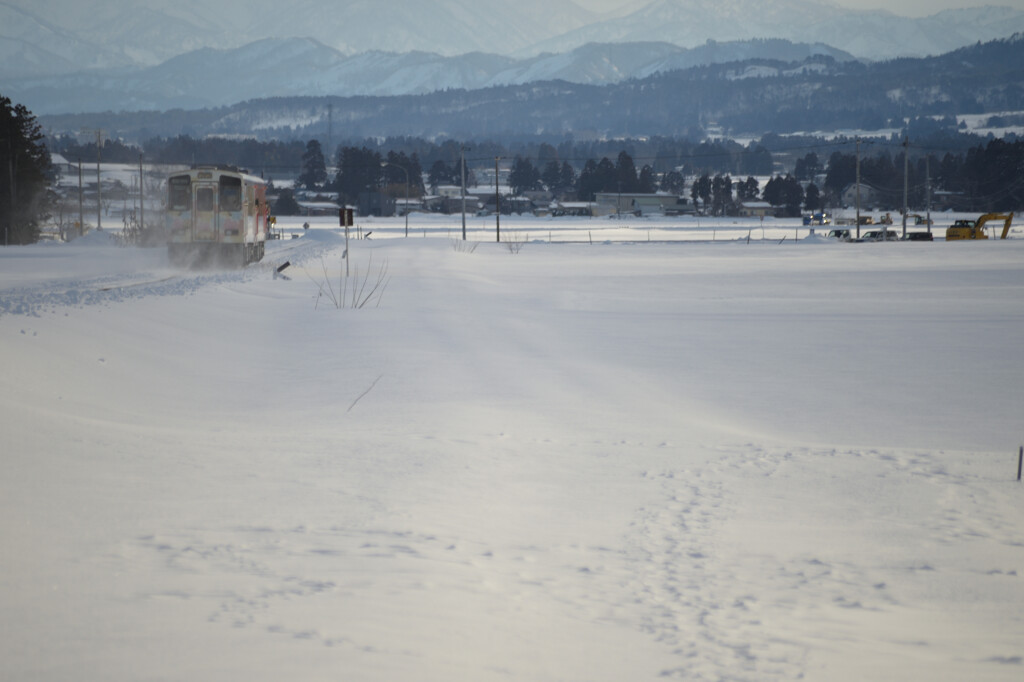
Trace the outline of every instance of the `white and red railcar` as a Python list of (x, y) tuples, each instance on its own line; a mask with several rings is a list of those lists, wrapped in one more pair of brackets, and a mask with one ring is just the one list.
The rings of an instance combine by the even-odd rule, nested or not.
[(233, 168), (202, 166), (174, 174), (168, 178), (167, 225), (168, 233), (168, 254), (172, 263), (180, 265), (212, 264), (242, 266), (262, 259), (269, 226), (269, 207), (266, 200), (266, 182), (262, 179)]

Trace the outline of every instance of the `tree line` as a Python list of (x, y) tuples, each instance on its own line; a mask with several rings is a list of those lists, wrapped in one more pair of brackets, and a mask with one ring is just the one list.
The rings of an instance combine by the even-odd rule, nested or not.
[[(906, 185), (908, 206), (923, 207), (940, 195), (943, 204), (957, 210), (975, 212), (1020, 210), (1024, 205), (1024, 140), (991, 139), (986, 145), (970, 148), (964, 153), (945, 152), (942, 156), (928, 151), (916, 155), (907, 150), (892, 154), (886, 150), (874, 155), (862, 156), (860, 160), (860, 180), (862, 192), (877, 197), (876, 202), (886, 206), (901, 206)], [(836, 205), (841, 191), (857, 182), (857, 154), (834, 152), (827, 161), (824, 185), (826, 199)], [(815, 157), (811, 166), (823, 171)]]
[[(356, 204), (361, 193), (382, 191), (396, 198), (423, 196), (433, 186), (461, 183), (463, 167), (469, 187), (477, 184), (475, 170), (493, 167), (493, 158), (512, 159), (508, 185), (513, 195), (543, 189), (561, 197), (590, 201), (600, 192), (643, 193), (662, 191), (699, 200), (708, 212), (723, 215), (737, 212), (741, 202), (761, 199), (791, 214), (842, 203), (844, 190), (856, 182), (857, 154), (838, 150), (823, 158), (815, 150), (795, 159), (793, 172), (772, 177), (760, 197), (751, 191), (752, 176), (772, 176), (774, 155), (786, 152), (776, 135), (745, 145), (730, 141), (706, 141), (698, 144), (671, 138), (606, 141), (577, 141), (568, 139), (559, 144), (522, 140), (504, 144), (477, 141), (470, 145), (452, 140), (432, 142), (416, 138), (399, 138), (338, 145), (330, 176), (324, 151), (318, 139), (306, 143), (246, 140), (178, 138), (155, 138), (139, 148), (114, 140), (104, 141), (101, 156), (108, 161), (136, 162), (140, 153), (153, 163), (225, 163), (249, 168), (273, 179), (273, 170), (294, 177), (300, 189), (338, 192), (342, 200)], [(943, 193), (945, 202), (963, 211), (1011, 210), (1024, 205), (1021, 170), (1024, 166), (1024, 141), (993, 139), (982, 145), (940, 155), (911, 147), (907, 178), (909, 206), (924, 207), (928, 192)], [(876, 146), (869, 140), (860, 158), (862, 194), (879, 206), (896, 207), (902, 205), (904, 150), (892, 154), (892, 139)], [(96, 155), (95, 143), (64, 140), (59, 148), (67, 157), (91, 159)], [(800, 139), (798, 144), (827, 148), (826, 141)], [(637, 167), (633, 153), (650, 155)], [(696, 179), (687, 187), (686, 177)]]
[[(710, 212), (726, 214), (756, 196), (757, 177), (771, 176), (760, 198), (789, 212), (840, 204), (843, 191), (856, 181), (858, 155), (836, 150), (823, 162), (815, 151), (797, 158), (792, 173), (774, 175), (774, 157), (785, 148), (777, 135), (743, 145), (727, 140), (697, 142), (675, 138), (650, 138), (576, 141), (569, 136), (558, 144), (520, 136), (504, 143), (477, 141), (467, 144), (452, 140), (437, 142), (408, 137), (344, 142), (335, 149), (332, 177), (319, 141), (267, 141), (191, 137), (153, 138), (139, 147), (115, 140), (81, 143), (70, 137), (46, 138), (38, 121), (27, 108), (0, 94), (0, 228), (4, 245), (37, 241), (40, 223), (50, 215), (57, 197), (50, 191), (56, 176), (49, 153), (60, 152), (70, 160), (91, 160), (99, 155), (107, 162), (137, 163), (141, 154), (147, 163), (193, 165), (214, 163), (241, 166), (272, 180), (274, 174), (297, 179), (301, 188), (336, 191), (346, 200), (355, 200), (361, 192), (382, 190), (395, 196), (420, 196), (433, 184), (458, 184), (465, 172), (468, 184), (474, 184), (474, 171), (491, 167), (495, 158), (512, 159), (511, 186), (516, 193), (540, 188), (590, 201), (597, 192), (644, 192), (660, 190), (683, 196), (686, 177), (693, 177), (689, 194)], [(957, 151), (936, 151), (911, 145), (893, 154), (887, 147), (873, 153), (869, 144), (859, 159), (861, 183), (884, 205), (900, 206), (906, 169), (910, 205), (923, 207), (929, 192), (943, 192), (956, 209), (966, 211), (1019, 210), (1024, 204), (1024, 142), (1011, 136)], [(821, 149), (837, 143), (817, 139), (812, 143)]]
[[(548, 143), (516, 147), (535, 154), (534, 158), (518, 153), (513, 157), (508, 176), (509, 191), (514, 195), (543, 190), (558, 196), (590, 201), (600, 192), (651, 193), (660, 190), (681, 195), (685, 174), (699, 162), (705, 167), (725, 166), (771, 172), (772, 156), (760, 147), (753, 147), (748, 151), (734, 143), (677, 144), (663, 139), (659, 144), (661, 155), (638, 168), (629, 152), (620, 149), (614, 162), (605, 156), (599, 160), (588, 157), (577, 171), (578, 157), (562, 158), (562, 154), (581, 153), (572, 143), (557, 147)], [(508, 158), (509, 147), (491, 143), (476, 143), (471, 146), (449, 140), (436, 145), (403, 138), (399, 143), (404, 149), (383, 151), (379, 146), (342, 145), (337, 149), (333, 177), (328, 174), (326, 158), (319, 140), (309, 140), (300, 161), (297, 190), (337, 192), (341, 201), (356, 204), (364, 194), (378, 192), (400, 199), (407, 192), (410, 197), (420, 197), (440, 185), (477, 185), (476, 171), (492, 169), (494, 161)], [(285, 191), (277, 206), (279, 211), (299, 211), (293, 191)], [(431, 162), (424, 174), (420, 151)], [(667, 168), (664, 172), (657, 172), (656, 167)]]
[(27, 108), (20, 104), (14, 104), (10, 98), (0, 95), (0, 237), (2, 245), (25, 244), (38, 241), (41, 221), (48, 215), (48, 208), (51, 201), (48, 189), (55, 177), (49, 153), (40, 124)]
[[(623, 151), (634, 159), (642, 159), (659, 175), (676, 169), (687, 175), (702, 171), (762, 175), (772, 172), (772, 153), (757, 142), (745, 145), (729, 140), (695, 142), (684, 138), (663, 137), (605, 140), (577, 140), (568, 134), (561, 142), (553, 143), (538, 137), (511, 136), (507, 141), (475, 140), (462, 142), (455, 140), (430, 141), (423, 138), (400, 136), (381, 139), (344, 139), (330, 150), (324, 149), (320, 139), (314, 138), (324, 156), (340, 167), (339, 158), (346, 148), (366, 149), (385, 158), (391, 152), (417, 158), (424, 169), (458, 173), (460, 159), (465, 157), (468, 170), (493, 166), (494, 157), (513, 161), (517, 156), (532, 162), (542, 174), (551, 161), (558, 161), (560, 172), (567, 163), (578, 174), (588, 160), (614, 159)], [(137, 164), (141, 153), (148, 163), (193, 165), (222, 164), (237, 166), (267, 177), (294, 177), (303, 171), (309, 141), (259, 141), (254, 139), (202, 138), (181, 135), (172, 138), (154, 137), (134, 146), (115, 139), (104, 139), (100, 153), (105, 161)], [(94, 140), (80, 141), (72, 136), (57, 136), (49, 142), (51, 150), (62, 154), (71, 161), (97, 159), (97, 148)]]

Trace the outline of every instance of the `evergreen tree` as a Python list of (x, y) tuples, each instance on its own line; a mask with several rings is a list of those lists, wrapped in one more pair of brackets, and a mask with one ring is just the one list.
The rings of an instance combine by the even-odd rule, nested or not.
[(597, 182), (597, 163), (592, 159), (588, 159), (578, 176), (576, 186), (577, 198), (583, 201), (594, 201), (595, 194), (599, 189)]
[(423, 173), (421, 164), (417, 153), (413, 152), (409, 159), (409, 167), (411, 190), (414, 196), (422, 196), (426, 193), (423, 183)]
[(434, 162), (428, 174), (428, 183), (433, 189), (440, 185), (449, 184), (455, 184), (454, 179), (454, 170), (444, 161), (439, 159)]
[(289, 189), (283, 189), (273, 207), (273, 213), (276, 215), (287, 216), (300, 215), (301, 209), (294, 197), (293, 191)]
[[(613, 190), (624, 193), (633, 193), (638, 191), (639, 183), (635, 166), (632, 158), (626, 151), (621, 151), (618, 156), (615, 166), (615, 172), (616, 186)], [(611, 191), (610, 187), (607, 191)]]
[(748, 147), (745, 153), (740, 155), (739, 173), (758, 175), (767, 175), (771, 173), (773, 168), (773, 160), (770, 152), (761, 145), (753, 142)]
[(682, 195), (685, 187), (685, 181), (684, 177), (679, 171), (671, 170), (662, 177), (661, 185), (661, 189), (666, 192), (677, 195)]
[(822, 208), (820, 193), (817, 187), (814, 183), (808, 185), (805, 194), (805, 200), (804, 198), (805, 208), (809, 211), (816, 211)]
[(548, 143), (541, 143), (537, 153), (538, 164), (545, 164), (551, 161), (558, 161), (558, 153), (554, 146)]
[(380, 190), (380, 182), (382, 177), (381, 158), (380, 154), (367, 148), (343, 147), (339, 155), (338, 170), (335, 182), (335, 187), (343, 201), (354, 204), (358, 203), (360, 194), (364, 192), (375, 192)]
[(572, 165), (567, 162), (563, 161), (560, 171), (560, 192), (567, 192), (576, 186), (577, 177), (576, 172)]
[(691, 191), (691, 198), (696, 206), (698, 198), (703, 202), (703, 207), (705, 211), (709, 208), (710, 200), (712, 193), (712, 182), (709, 175), (705, 173), (692, 184)]
[(39, 239), (39, 222), (46, 217), (48, 208), (47, 189), (53, 169), (42, 131), (35, 117), (22, 104), (14, 105), (9, 98), (0, 95), (0, 241), (0, 245), (33, 243)]
[(743, 202), (755, 200), (758, 196), (759, 190), (759, 184), (755, 177), (748, 176), (747, 180), (736, 183), (737, 200)]
[(548, 190), (553, 193), (558, 194), (563, 190), (561, 168), (557, 160), (553, 159), (545, 164), (543, 172), (541, 174), (541, 180)]
[(638, 181), (638, 191), (641, 193), (645, 193), (650, 194), (656, 192), (657, 186), (654, 170), (651, 165), (644, 165), (640, 171)]
[(619, 176), (615, 165), (607, 157), (603, 157), (597, 164), (595, 174), (598, 189), (596, 191), (604, 192), (627, 191), (619, 185)]
[(386, 158), (386, 165), (382, 167), (383, 181), (388, 193), (394, 197), (404, 197), (407, 189), (410, 197), (421, 195), (422, 182), (421, 173), (417, 155), (413, 154), (411, 159), (403, 152), (388, 151)]
[(712, 200), (712, 213), (718, 215), (723, 216), (728, 213), (732, 203), (732, 181), (730, 176), (716, 175), (711, 184)]
[(312, 190), (323, 185), (327, 180), (327, 174), (325, 161), (319, 141), (314, 139), (307, 143), (306, 150), (302, 157), (301, 172), (297, 181), (308, 190)]
[(802, 188), (798, 181), (791, 175), (787, 174), (786, 178), (782, 180), (781, 193), (781, 202), (785, 207), (786, 216), (795, 217), (800, 215), (800, 211), (804, 198), (804, 193)]
[(762, 193), (763, 200), (773, 206), (778, 206), (782, 205), (782, 178), (777, 176), (769, 178)]
[(577, 189), (578, 199), (585, 201), (594, 201), (597, 192), (607, 192), (628, 191), (620, 186), (616, 166), (607, 157), (603, 157), (600, 162), (595, 162), (591, 159), (587, 161), (578, 178)]
[(797, 160), (794, 169), (794, 174), (797, 180), (813, 180), (816, 175), (822, 172), (823, 168), (816, 153), (810, 152), (803, 157)]
[(845, 155), (837, 151), (830, 155), (824, 188), (836, 200), (846, 187), (856, 182), (856, 157), (852, 155)]
[[(947, 152), (944, 156), (937, 170), (937, 177), (933, 178), (936, 185), (952, 192), (958, 192), (962, 191), (961, 173), (963, 162), (962, 157)], [(936, 172), (934, 164), (931, 172)]]
[(528, 159), (516, 155), (509, 178), (509, 185), (513, 195), (519, 195), (524, 192), (539, 189), (541, 181), (541, 175)]

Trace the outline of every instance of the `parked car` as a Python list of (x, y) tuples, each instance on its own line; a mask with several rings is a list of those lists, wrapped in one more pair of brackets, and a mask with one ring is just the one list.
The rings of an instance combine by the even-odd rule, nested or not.
[(905, 239), (909, 241), (933, 241), (933, 237), (932, 233), (928, 232), (922, 232), (918, 231), (916, 232), (908, 232)]
[(873, 230), (865, 233), (862, 238), (862, 241), (868, 242), (877, 241), (894, 241), (899, 239), (898, 233), (894, 230)]
[(833, 229), (828, 232), (827, 237), (830, 238), (848, 242), (851, 241), (851, 233), (849, 229)]

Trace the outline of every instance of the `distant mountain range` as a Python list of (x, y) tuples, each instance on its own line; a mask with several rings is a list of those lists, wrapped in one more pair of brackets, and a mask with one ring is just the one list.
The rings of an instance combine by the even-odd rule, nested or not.
[(105, 70), (67, 75), (15, 80), (3, 89), (17, 101), (26, 102), (36, 114), (98, 111), (191, 109), (225, 106), (256, 98), (307, 96), (409, 95), (456, 89), (471, 90), (497, 86), (559, 80), (580, 84), (604, 85), (700, 65), (758, 59), (791, 62), (822, 54), (844, 62), (854, 57), (824, 45), (796, 44), (779, 39), (721, 43), (710, 42), (692, 50), (665, 43), (589, 44), (564, 54), (549, 54), (523, 59), (480, 53), (449, 57), (425, 53), (396, 53), (368, 52), (348, 57), (314, 40), (308, 39), (268, 39), (230, 50), (201, 49), (171, 59), (157, 66), (138, 70)]
[[(1024, 11), (1001, 7), (953, 10), (914, 20), (882, 11), (854, 11), (812, 0), (653, 0), (633, 10), (598, 16), (567, 0), (390, 0), (384, 5), (363, 0), (174, 0), (106, 0), (100, 4), (73, 0), (0, 0), (0, 93), (20, 95), (29, 108), (41, 112), (212, 106), (270, 94), (409, 94), (447, 88), (472, 88), (559, 78), (575, 83), (610, 83), (692, 65), (755, 57), (791, 59), (796, 55), (769, 55), (764, 50), (775, 38), (817, 53), (875, 61), (898, 57), (937, 55), (968, 45), (1024, 32)], [(746, 56), (731, 51), (746, 43), (754, 46)], [(252, 85), (266, 73), (264, 89)]]
[[(758, 58), (660, 72), (604, 85), (576, 84), (561, 80), (538, 81), (468, 90), (439, 90), (428, 94), (393, 96), (310, 97), (279, 96), (255, 99), (226, 107), (165, 111), (51, 115), (39, 116), (40, 122), (50, 134), (76, 133), (83, 128), (103, 128), (111, 137), (134, 141), (180, 135), (336, 140), (394, 136), (446, 137), (464, 139), (545, 135), (554, 139), (570, 134), (580, 139), (649, 136), (724, 136), (745, 137), (813, 131), (902, 129), (909, 123), (929, 134), (939, 131), (957, 132), (958, 115), (992, 113), (1019, 126), (1024, 117), (1024, 33), (1015, 37), (966, 47), (941, 56), (867, 63), (820, 54), (797, 60)], [(194, 88), (208, 75), (196, 70)]]

